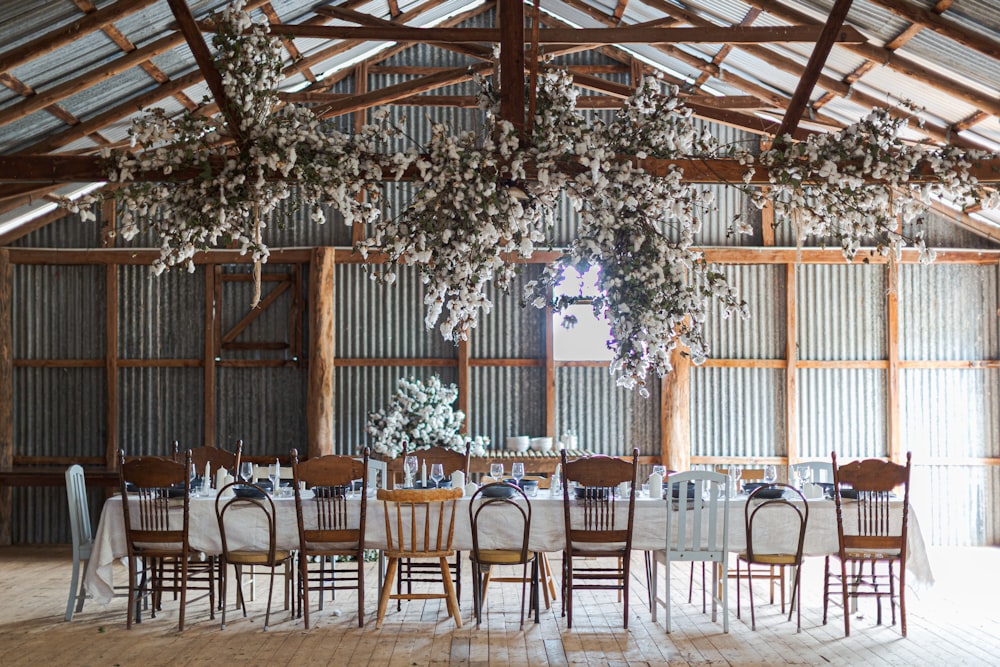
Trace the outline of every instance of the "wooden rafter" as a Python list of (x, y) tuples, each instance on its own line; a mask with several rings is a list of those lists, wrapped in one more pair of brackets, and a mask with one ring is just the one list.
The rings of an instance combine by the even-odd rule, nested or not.
[(820, 76), (834, 44), (836, 35), (840, 32), (853, 0), (836, 0), (835, 4), (830, 13), (822, 34), (817, 41), (784, 116), (778, 134), (780, 136), (790, 134), (798, 128), (798, 124), (805, 110), (817, 80)]
[[(924, 26), (918, 23), (911, 23), (907, 28), (902, 31), (895, 37), (885, 44), (885, 48), (895, 51), (902, 47), (922, 30)], [(952, 0), (941, 0), (930, 10), (937, 14), (941, 14), (952, 6)]]
[(957, 23), (940, 15), (945, 10), (928, 10), (902, 0), (869, 0), (872, 2), (907, 20), (911, 21), (914, 25), (931, 30), (956, 42), (992, 58), (1000, 60), (1000, 46), (997, 42), (982, 35), (968, 30)]
[[(293, 62), (301, 60), (303, 56), (292, 40), (282, 36), (278, 36), (284, 47)], [(262, 11), (267, 18), (269, 22), (273, 24), (280, 23), (280, 18), (269, 1), (261, 7)], [(305, 78), (312, 83), (317, 83), (317, 78), (310, 68), (306, 68), (301, 72)]]
[(500, 44), (499, 64), (500, 68), (501, 118), (512, 123), (517, 130), (525, 129), (525, 93), (524, 89), (525, 77), (524, 68), (525, 64), (524, 47), (525, 42), (524, 5), (523, 0), (498, 0), (497, 16), (500, 27), (500, 35), (498, 40)]
[[(734, 48), (732, 44), (724, 44), (710, 61), (717, 66), (721, 66), (724, 61)], [(758, 18), (762, 11), (756, 8), (751, 8), (740, 22), (740, 26), (750, 26)], [(695, 87), (700, 87), (706, 83), (709, 78), (708, 74), (702, 73), (695, 82)]]

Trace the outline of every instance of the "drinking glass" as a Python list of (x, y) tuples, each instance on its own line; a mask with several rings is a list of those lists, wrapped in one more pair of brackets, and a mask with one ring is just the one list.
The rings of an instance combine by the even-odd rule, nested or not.
[(777, 480), (777, 475), (776, 466), (772, 465), (766, 465), (764, 468), (764, 481), (768, 484), (772, 484)]
[(666, 467), (663, 465), (652, 465), (652, 474), (660, 474), (661, 478), (665, 481), (667, 476), (666, 471)]
[(812, 483), (813, 479), (813, 472), (812, 468), (808, 467), (801, 467), (801, 474), (802, 484)]
[(524, 464), (521, 462), (516, 462), (512, 464), (512, 475), (515, 480), (515, 484), (520, 487), (521, 483), (521, 479), (523, 478), (525, 473), (524, 468)]
[(734, 466), (729, 469), (728, 473), (732, 494), (735, 495), (740, 492), (740, 482), (742, 475), (742, 470)]
[(415, 478), (418, 468), (418, 460), (416, 456), (412, 455), (408, 455), (404, 460), (404, 473), (405, 477), (404, 486), (409, 487), (413, 487), (415, 484)]
[(242, 480), (247, 483), (251, 482), (253, 476), (254, 468), (254, 464), (251, 462), (241, 462), (239, 473)]
[(491, 463), (490, 468), (490, 476), (493, 480), (498, 482), (502, 481), (504, 468), (503, 463)]
[(280, 484), (280, 467), (276, 464), (272, 464), (268, 466), (268, 477), (272, 484), (272, 495), (277, 497)]
[(443, 465), (439, 463), (436, 463), (431, 465), (431, 478), (435, 483), (435, 487), (439, 488), (440, 483), (444, 478)]

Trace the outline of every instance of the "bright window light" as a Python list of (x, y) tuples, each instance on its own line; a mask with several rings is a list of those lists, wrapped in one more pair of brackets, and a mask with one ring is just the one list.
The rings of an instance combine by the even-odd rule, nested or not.
[[(609, 323), (603, 318), (596, 317), (589, 301), (572, 306), (562, 314), (553, 314), (554, 331), (553, 342), (555, 360), (564, 361), (609, 361), (612, 355), (606, 344), (610, 337)], [(599, 294), (598, 282), (599, 270), (596, 266), (582, 276), (574, 270), (567, 270), (565, 281), (555, 289), (556, 296), (563, 295), (593, 297)], [(577, 323), (570, 328), (563, 327), (563, 321), (567, 314), (577, 317)]]

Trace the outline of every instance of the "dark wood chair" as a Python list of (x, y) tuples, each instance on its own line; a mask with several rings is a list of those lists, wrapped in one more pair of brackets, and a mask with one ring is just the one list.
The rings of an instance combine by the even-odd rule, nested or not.
[[(607, 456), (594, 456), (568, 461), (565, 450), (561, 454), (564, 485), (564, 515), (566, 544), (563, 560), (563, 613), (567, 618), (567, 627), (572, 628), (573, 590), (620, 590), (623, 603), (624, 628), (628, 628), (628, 597), (630, 577), (630, 560), (635, 502), (635, 485), (639, 449), (634, 449), (631, 462)], [(612, 558), (616, 560), (615, 567), (609, 567), (600, 561), (588, 567), (576, 565), (575, 559), (590, 559)], [(622, 482), (628, 482), (630, 491), (627, 501), (617, 499), (615, 494)], [(619, 507), (624, 501), (626, 512)]]
[[(403, 459), (408, 455), (417, 456), (421, 463), (425, 463), (429, 475), (432, 464), (441, 464), (445, 477), (449, 478), (456, 471), (463, 471), (465, 478), (469, 480), (470, 448), (468, 444), (464, 453), (454, 450), (441, 447), (434, 447), (409, 451), (404, 447)], [(437, 583), (439, 572), (435, 563), (404, 560), (399, 563), (397, 583), (397, 594), (401, 593), (405, 584), (408, 593), (412, 593), (412, 583)], [(462, 559), (460, 551), (456, 551), (453, 562), (448, 566), (452, 576), (456, 593), (456, 598), (460, 605), (461, 597)], [(401, 609), (401, 602), (397, 602), (397, 610)]]
[[(485, 485), (477, 490), (470, 500), (469, 510), (473, 549), (470, 553), (470, 559), (473, 569), (473, 595), (477, 626), (481, 623), (482, 611), (486, 591), (485, 584), (490, 581), (522, 583), (522, 598), (520, 622), (523, 627), (527, 583), (531, 583), (531, 594), (536, 622), (539, 622), (539, 556), (527, 549), (531, 524), (531, 506), (527, 495), (516, 485), (500, 482)], [(485, 524), (487, 530), (498, 523), (520, 525), (522, 538), (520, 549), (483, 549), (480, 544), (480, 527)], [(521, 577), (498, 577), (492, 576), (494, 567), (521, 565)], [(530, 578), (527, 569), (530, 564), (532, 569)]]
[(205, 576), (204, 580), (195, 580), (190, 563), (191, 550), (189, 545), (190, 455), (186, 452), (183, 463), (162, 457), (141, 457), (126, 459), (124, 451), (119, 451), (119, 473), (129, 572), (129, 597), (127, 627), (131, 628), (133, 616), (141, 623), (137, 600), (151, 592), (153, 601), (151, 613), (154, 617), (164, 591), (177, 591), (180, 597), (179, 629), (183, 631), (188, 589), (207, 589), (210, 604), (210, 616), (214, 619), (215, 601), (214, 568), (209, 565), (200, 570)]
[(203, 446), (191, 449), (192, 463), (197, 474), (203, 474), (206, 464), (209, 466), (210, 474), (214, 476), (220, 468), (230, 471), (235, 479), (239, 474), (239, 466), (241, 462), (243, 442), (239, 440), (236, 445), (235, 452), (216, 447)]
[[(837, 554), (825, 557), (823, 624), (827, 622), (828, 606), (831, 600), (844, 610), (845, 636), (850, 634), (849, 601), (863, 597), (875, 597), (877, 608), (877, 624), (882, 622), (882, 599), (889, 598), (893, 625), (896, 621), (896, 604), (899, 600), (901, 634), (906, 637), (905, 574), (911, 455), (908, 451), (905, 466), (879, 459), (867, 459), (838, 466), (836, 454), (831, 454), (833, 471), (839, 547)], [(898, 512), (892, 510), (900, 502), (892, 491), (902, 488), (902, 505)]]
[[(384, 554), (388, 560), (387, 572), (380, 594), (376, 627), (381, 628), (389, 599), (444, 599), (449, 613), (458, 627), (462, 626), (455, 590), (450, 574), (448, 559), (454, 555), (453, 543), (456, 501), (463, 493), (462, 489), (400, 490), (380, 490), (376, 494), (383, 503), (387, 544)], [(426, 559), (434, 561), (440, 572), (438, 580), (443, 586), (443, 593), (391, 593), (400, 562), (405, 559)]]
[[(243, 567), (270, 567), (269, 587), (264, 629), (268, 630), (273, 593), (273, 586), (277, 567), (284, 567), (286, 602), (292, 589), (293, 556), (289, 550), (280, 550), (276, 548), (275, 508), (272, 500), (261, 487), (243, 482), (233, 482), (220, 489), (216, 497), (215, 506), (222, 547), (219, 563), (221, 572), (221, 629), (226, 627), (226, 597), (228, 578), (228, 564), (233, 565), (237, 576), (236, 586), (237, 598), (245, 618), (247, 614), (242, 584)], [(237, 520), (244, 525), (251, 520), (257, 525), (267, 525), (268, 549), (252, 548), (231, 549), (228, 538), (227, 519), (230, 525)], [(239, 495), (228, 495), (230, 490)]]
[[(355, 589), (358, 597), (358, 626), (364, 626), (364, 541), (367, 501), (366, 494), (369, 451), (366, 447), (362, 461), (346, 456), (328, 455), (300, 462), (297, 451), (292, 451), (292, 468), (299, 539), (299, 585), (306, 629), (310, 625), (309, 596), (311, 590), (319, 591), (319, 608), (323, 609), (323, 591), (331, 591)], [(348, 506), (347, 497), (355, 480), (361, 480), (359, 510), (356, 515)], [(334, 575), (334, 563), (337, 556), (353, 556), (353, 564)], [(310, 569), (311, 557), (316, 557), (314, 565), (319, 567)], [(304, 493), (303, 488), (312, 491), (310, 499)], [(352, 574), (354, 583), (347, 583)]]
[[(774, 483), (767, 487), (759, 487), (752, 492), (745, 506), (746, 550), (737, 555), (736, 572), (737, 594), (737, 618), (740, 618), (741, 606), (739, 581), (743, 575), (747, 579), (751, 614), (751, 629), (755, 630), (755, 610), (753, 592), (753, 579), (762, 576), (771, 582), (771, 603), (774, 604), (773, 587), (776, 569), (780, 570), (781, 594), (781, 612), (785, 610), (784, 575), (785, 567), (794, 567), (794, 575), (789, 616), (789, 621), (793, 611), (797, 611), (797, 632), (801, 632), (801, 590), (800, 585), (803, 547), (809, 512), (809, 507), (803, 494), (792, 485)], [(798, 527), (794, 541), (790, 540), (777, 551), (762, 552), (754, 548), (755, 526), (775, 522)], [(773, 497), (775, 490), (783, 493), (784, 497)], [(741, 568), (741, 563), (747, 565), (745, 573)], [(766, 499), (760, 500), (761, 495), (767, 495)]]

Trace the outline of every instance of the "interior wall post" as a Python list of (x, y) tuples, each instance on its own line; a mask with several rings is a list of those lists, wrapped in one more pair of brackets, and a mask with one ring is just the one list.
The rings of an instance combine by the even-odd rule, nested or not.
[(335, 328), (335, 309), (334, 304), (335, 282), (335, 250), (329, 246), (314, 249), (310, 272), (309, 291), (310, 335), (308, 369), (308, 387), (306, 412), (308, 445), (308, 456), (311, 458), (334, 453)]
[[(7, 248), (0, 248), (0, 470), (8, 471), (13, 469), (13, 356), (12, 333), (12, 291), (13, 269)], [(10, 545), (12, 541), (12, 487), (0, 484), (0, 545)]]
[(105, 325), (106, 333), (105, 364), (106, 386), (106, 413), (105, 460), (108, 469), (116, 469), (118, 463), (119, 435), (118, 431), (119, 415), (119, 383), (118, 379), (119, 357), (118, 323), (119, 291), (118, 279), (119, 269), (118, 264), (108, 264), (105, 270), (105, 291), (106, 311)]
[(905, 463), (902, 448), (899, 378), (900, 372), (898, 292), (899, 284), (899, 270), (897, 262), (893, 261), (888, 264), (887, 271), (888, 284), (886, 310), (888, 361), (887, 395), (888, 443), (888, 455), (891, 461)]
[(670, 470), (685, 471), (690, 469), (691, 461), (691, 432), (690, 385), (691, 363), (685, 349), (678, 345), (671, 353), (672, 372), (661, 380), (661, 463)]
[(786, 364), (785, 387), (785, 415), (786, 453), (789, 466), (800, 461), (798, 441), (797, 365), (798, 357), (797, 330), (796, 271), (796, 264), (786, 264)]
[(209, 263), (205, 268), (205, 294), (203, 369), (204, 373), (203, 436), (203, 445), (209, 447), (216, 445), (217, 373), (216, 360), (218, 352), (216, 333), (219, 314), (217, 310), (221, 305), (216, 298), (216, 285), (218, 265)]

